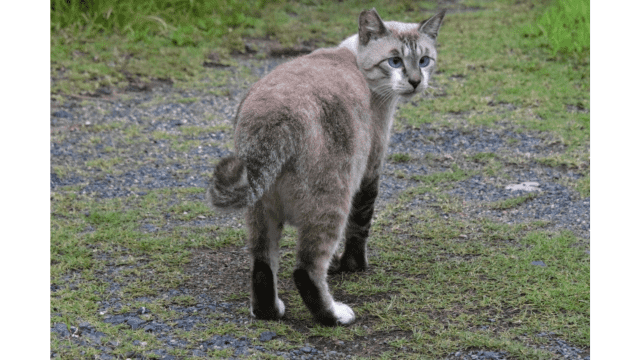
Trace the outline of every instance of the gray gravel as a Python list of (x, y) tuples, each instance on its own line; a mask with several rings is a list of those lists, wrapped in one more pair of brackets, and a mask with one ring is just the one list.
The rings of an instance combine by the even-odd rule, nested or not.
[[(225, 130), (194, 137), (190, 140), (205, 140), (209, 145), (183, 152), (173, 150), (171, 139), (135, 142), (121, 154), (112, 171), (88, 166), (87, 161), (114, 159), (113, 150), (122, 142), (100, 133), (73, 130), (117, 123), (138, 125), (142, 135), (160, 131), (178, 135), (182, 126), (229, 125), (246, 87), (231, 87), (231, 96), (219, 96), (194, 92), (179, 93), (180, 97), (197, 97), (199, 101), (184, 103), (170, 100), (157, 102), (158, 98), (175, 99), (178, 92), (163, 84), (146, 93), (131, 93), (128, 100), (98, 99), (82, 103), (71, 99), (61, 107), (52, 106), (51, 121), (52, 133), (64, 132), (50, 146), (51, 171), (50, 186), (52, 193), (69, 186), (77, 186), (79, 192), (98, 198), (108, 198), (144, 195), (148, 190), (155, 189), (205, 186), (212, 161), (228, 154), (231, 134)], [(534, 161), (534, 157), (563, 150), (549, 145), (542, 134), (515, 132), (507, 128), (443, 129), (425, 125), (420, 128), (392, 134), (388, 154), (409, 153), (413, 159), (407, 163), (388, 163), (382, 177), (379, 202), (393, 201), (400, 192), (420, 184), (410, 177), (448, 170), (450, 163), (446, 159), (460, 160), (477, 153), (494, 153), (499, 156), (516, 155), (529, 159), (523, 167), (506, 168), (500, 177), (473, 176), (457, 183), (447, 192), (470, 205), (468, 216), (489, 218), (508, 223), (516, 223), (546, 220), (551, 228), (569, 230), (588, 241), (590, 222), (590, 198), (581, 198), (576, 191), (561, 184), (566, 181), (579, 179), (581, 174), (543, 166)], [(136, 353), (126, 354), (131, 358), (146, 359), (151, 352), (163, 359), (174, 359), (167, 351), (173, 348), (185, 348), (186, 344), (174, 338), (175, 331), (189, 331), (205, 327), (214, 313), (225, 321), (243, 323), (251, 320), (235, 311), (241, 305), (222, 302), (207, 296), (190, 294), (196, 296), (197, 304), (189, 307), (172, 307), (181, 316), (170, 324), (159, 321), (144, 307), (134, 312), (113, 315), (125, 305), (115, 295), (97, 303), (104, 322), (114, 325), (125, 324), (133, 329), (141, 328), (154, 335), (166, 346), (162, 349), (150, 349), (144, 354)], [(234, 356), (239, 358), (254, 352), (266, 352), (292, 359), (349, 358), (348, 352), (324, 351), (306, 345), (286, 352), (268, 351), (262, 345), (279, 337), (273, 332), (262, 332), (257, 341), (242, 337), (213, 335), (189, 350), (192, 357), (204, 357), (207, 350), (232, 348)], [(111, 341), (87, 322), (77, 322), (69, 330), (65, 324), (54, 323), (51, 332), (76, 344), (101, 350), (101, 359), (115, 359), (111, 351), (122, 345)], [(516, 209), (505, 211), (487, 209), (486, 204), (523, 195), (524, 191), (508, 191), (505, 186), (527, 181), (539, 182), (539, 195)], [(542, 334), (550, 342), (540, 348), (566, 359), (589, 359), (580, 350), (552, 334)], [(473, 350), (453, 352), (447, 359), (507, 359), (509, 354), (501, 351)], [(285, 59), (269, 59), (258, 62), (243, 62), (255, 76), (262, 77)], [(214, 223), (239, 226), (240, 214), (232, 213), (215, 219), (189, 222), (192, 227)], [(116, 273), (132, 266), (107, 266), (101, 277), (115, 291), (119, 286), (111, 280)], [(175, 289), (161, 296), (169, 298), (190, 293), (188, 289)], [(423, 160), (427, 154), (446, 160), (426, 164)], [(152, 232), (160, 230), (151, 224), (141, 224), (141, 231)], [(105, 137), (94, 145), (90, 137)], [(52, 284), (50, 291), (55, 293), (61, 287)], [(202, 200), (202, 194), (196, 194), (193, 201)], [(422, 206), (418, 198), (411, 206)], [(399, 171), (406, 174), (405, 178), (396, 176)]]

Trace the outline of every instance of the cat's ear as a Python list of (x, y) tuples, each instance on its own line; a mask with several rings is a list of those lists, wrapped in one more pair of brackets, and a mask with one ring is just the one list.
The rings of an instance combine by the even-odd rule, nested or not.
[(443, 10), (438, 13), (427, 20), (422, 21), (419, 25), (418, 31), (432, 38), (432, 39), (436, 39), (440, 27), (443, 19), (445, 15), (446, 10)]
[(359, 20), (359, 41), (361, 45), (366, 45), (373, 39), (380, 38), (385, 36), (389, 34), (389, 30), (385, 27), (382, 20), (375, 9), (374, 7), (372, 10), (364, 10), (360, 13)]

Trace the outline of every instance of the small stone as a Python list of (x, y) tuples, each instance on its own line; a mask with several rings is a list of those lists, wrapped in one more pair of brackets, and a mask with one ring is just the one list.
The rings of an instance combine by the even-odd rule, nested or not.
[(514, 191), (518, 190), (531, 191), (540, 191), (540, 189), (538, 189), (539, 183), (535, 182), (524, 182), (520, 184), (511, 184), (506, 186), (506, 189)]
[(143, 324), (144, 326), (145, 321), (137, 317), (129, 317), (126, 322), (129, 326), (130, 325), (133, 330), (140, 328)]
[(206, 357), (206, 353), (200, 350), (196, 350), (198, 349), (194, 350), (193, 351), (193, 356), (200, 357)]
[(310, 353), (312, 349), (309, 347), (306, 346), (300, 349), (300, 350), (306, 353)]
[(546, 264), (542, 261), (534, 261), (532, 262), (531, 263), (531, 264), (537, 266), (546, 267)]
[(59, 118), (71, 118), (74, 116), (68, 112), (64, 111), (65, 110), (61, 110), (53, 113), (52, 115)]
[(264, 332), (260, 334), (259, 339), (259, 340), (263, 342), (268, 341), (274, 338), (274, 337), (278, 335), (274, 332)]

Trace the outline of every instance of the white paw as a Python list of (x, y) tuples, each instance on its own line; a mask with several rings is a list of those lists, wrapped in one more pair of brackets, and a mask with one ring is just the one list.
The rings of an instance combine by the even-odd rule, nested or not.
[(283, 302), (280, 298), (277, 298), (276, 305), (278, 309), (278, 318), (282, 318), (285, 312), (285, 306)]
[(335, 302), (333, 308), (337, 321), (338, 325), (348, 325), (355, 321), (355, 314), (353, 310), (347, 305), (339, 302)]

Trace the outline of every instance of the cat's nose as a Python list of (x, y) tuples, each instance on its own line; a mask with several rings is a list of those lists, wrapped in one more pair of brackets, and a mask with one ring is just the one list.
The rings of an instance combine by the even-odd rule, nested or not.
[(414, 89), (414, 91), (421, 82), (421, 79), (413, 80), (414, 79), (409, 79), (408, 81), (413, 87)]

